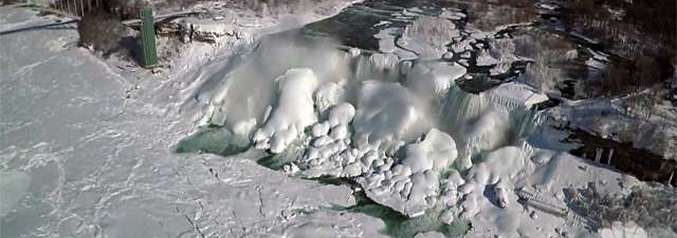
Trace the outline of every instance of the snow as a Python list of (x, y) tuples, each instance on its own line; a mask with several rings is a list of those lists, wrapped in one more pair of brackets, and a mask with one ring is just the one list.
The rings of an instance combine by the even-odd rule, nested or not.
[[(468, 217), (474, 216), (479, 213), (479, 209), (477, 200), (483, 192), (480, 191), (489, 185), (495, 186), (497, 190), (514, 189), (510, 183), (514, 180), (516, 176), (525, 166), (526, 157), (523, 153), (520, 148), (514, 147), (506, 147), (493, 151), (487, 155), (483, 162), (473, 166), (466, 179), (466, 183), (461, 188), (461, 192), (466, 195), (462, 204), (463, 210), (463, 216)], [(507, 194), (500, 191), (496, 193), (496, 198), (500, 207), (506, 207), (508, 202)]]
[(417, 54), (409, 50), (399, 47), (395, 41), (396, 37), (399, 32), (399, 28), (386, 28), (379, 31), (378, 33), (373, 36), (379, 40), (379, 51), (381, 52), (394, 54), (398, 57), (403, 60), (413, 60), (418, 58)]
[(19, 201), (27, 194), (31, 181), (31, 177), (27, 173), (16, 171), (2, 171), (0, 174), (0, 218), (2, 218), (12, 211)]
[(405, 28), (401, 38), (399, 38), (396, 44), (403, 48), (417, 53), (419, 59), (439, 59), (446, 50), (446, 44), (454, 37), (460, 36), (460, 33), (452, 22), (446, 19), (438, 17), (432, 17), (423, 15), (418, 17), (409, 25)]
[[(299, 227), (314, 227), (325, 230), (329, 236), (355, 236), (383, 237), (377, 232), (385, 227), (383, 222), (368, 215), (335, 211), (334, 206), (345, 207), (355, 205), (350, 187), (323, 185), (313, 181), (296, 179), (260, 166), (253, 161), (265, 155), (258, 153), (247, 153), (227, 158), (205, 154), (175, 154), (172, 150), (175, 144), (196, 130), (196, 121), (203, 115), (193, 103), (186, 103), (209, 77), (210, 71), (201, 64), (214, 59), (215, 47), (197, 44), (174, 62), (173, 67), (155, 75), (138, 68), (135, 73), (123, 69), (128, 63), (112, 58), (106, 61), (76, 47), (77, 32), (68, 25), (63, 28), (7, 34), (0, 36), (3, 54), (13, 57), (0, 57), (0, 64), (7, 77), (0, 77), (0, 138), (0, 183), (8, 183), (16, 202), (5, 202), (6, 187), (2, 185), (2, 207), (0, 237), (127, 237), (204, 236), (222, 237), (231, 236), (257, 237), (290, 234)], [(51, 23), (50, 17), (37, 17), (35, 12), (9, 7), (0, 7), (1, 29), (8, 29), (7, 24)], [(244, 116), (231, 124), (235, 131), (246, 131), (253, 127), (252, 117)], [(227, 56), (233, 54), (232, 48), (222, 48), (220, 53)], [(264, 83), (256, 81), (257, 89), (263, 90)], [(283, 71), (267, 80), (272, 83)], [(232, 118), (228, 113), (226, 121)]]
[(299, 69), (290, 69), (286, 73), (274, 80), (279, 84), (278, 93), (278, 101), (273, 112), (263, 126), (256, 131), (253, 137), (253, 141), (258, 149), (269, 149), (273, 153), (280, 153), (290, 144), (300, 136), (306, 128), (314, 123), (317, 119), (314, 111), (313, 94), (319, 82), (312, 70), (305, 68)]
[[(457, 153), (453, 139), (445, 133), (433, 128), (427, 132), (421, 142), (407, 145), (405, 149), (405, 154), (403, 158), (386, 158), (384, 163), (375, 167), (386, 166), (357, 179), (364, 189), (368, 197), (381, 204), (385, 205), (410, 217), (422, 216), (426, 210), (434, 206), (439, 192), (439, 176), (453, 161), (456, 157)], [(377, 157), (369, 161), (380, 161)]]
[(620, 238), (618, 237), (627, 238), (644, 238), (648, 237), (647, 233), (644, 229), (633, 222), (624, 223), (619, 221), (612, 222), (612, 228), (605, 228), (600, 230), (599, 234), (601, 238)]
[[(13, 139), (0, 141), (0, 178), (2, 237), (51, 236), (153, 237), (186, 234), (191, 236), (300, 237), (380, 237), (388, 222), (346, 208), (359, 206), (353, 194), (363, 190), (368, 198), (413, 220), (412, 237), (439, 237), (448, 224), (473, 222), (467, 237), (563, 236), (564, 231), (582, 237), (632, 234), (646, 238), (646, 230), (633, 224), (616, 224), (595, 234), (583, 227), (584, 220), (566, 207), (563, 189), (595, 183), (606, 195), (621, 192), (641, 182), (629, 176), (589, 163), (564, 152), (538, 148), (529, 143), (556, 139), (545, 130), (532, 133), (541, 123), (541, 114), (532, 108), (549, 97), (522, 83), (508, 82), (478, 94), (464, 93), (455, 82), (468, 72), (459, 62), (443, 62), (456, 54), (470, 56), (477, 39), (488, 38), (489, 32), (476, 32), (451, 47), (452, 53), (443, 47), (454, 38), (474, 30), (459, 29), (447, 19), (462, 19), (466, 15), (450, 8), (443, 11), (444, 20), (422, 15), (425, 9), (402, 10), (400, 18), (409, 23), (400, 42), (393, 42), (402, 29), (384, 28), (377, 36), (381, 52), (338, 51), (332, 41), (298, 39), (281, 33), (252, 41), (271, 19), (242, 34), (251, 34), (252, 39), (228, 43), (223, 37), (215, 37), (219, 49), (197, 44), (168, 71), (155, 76), (145, 71), (129, 72), (113, 66), (117, 61), (103, 61), (85, 51), (62, 45), (76, 39), (72, 30), (62, 29), (39, 35), (31, 32), (0, 36), (4, 42), (24, 41), (29, 34), (32, 44), (48, 47), (26, 52), (18, 43), (6, 50), (17, 57), (1, 59), (4, 67), (14, 73), (0, 81), (0, 94), (9, 96), (2, 103), (2, 137)], [(224, 148), (240, 146), (243, 152), (228, 156), (194, 153), (176, 154), (171, 151), (177, 143), (211, 126), (222, 135), (214, 136)], [(502, 67), (516, 59), (509, 45), (496, 50), (497, 41), (489, 40), (489, 51), (482, 51), (477, 64)], [(329, 185), (299, 178), (352, 179), (359, 187)], [(268, 157), (282, 162), (282, 172), (261, 167), (255, 161)], [(566, 107), (547, 113), (573, 117), (581, 115)], [(577, 123), (590, 122), (591, 114), (584, 113)], [(606, 106), (594, 104), (589, 110), (609, 110)], [(395, 26), (382, 21), (378, 27)], [(222, 28), (204, 29), (212, 33)]]
[(477, 62), (477, 66), (491, 66), (496, 65), (500, 62), (490, 54), (489, 51), (485, 50), (481, 50), (476, 60)]

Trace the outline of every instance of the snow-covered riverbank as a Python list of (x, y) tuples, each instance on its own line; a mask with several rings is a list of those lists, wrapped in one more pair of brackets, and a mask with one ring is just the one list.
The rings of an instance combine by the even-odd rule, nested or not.
[[(290, 178), (283, 174), (257, 165), (254, 161), (245, 159), (225, 159), (214, 155), (178, 154), (172, 153), (172, 146), (194, 129), (193, 117), (179, 111), (184, 100), (182, 92), (189, 90), (191, 78), (179, 76), (193, 67), (175, 67), (158, 75), (142, 70), (123, 70), (92, 55), (85, 49), (75, 47), (77, 32), (71, 24), (58, 29), (38, 29), (0, 36), (2, 81), (0, 82), (2, 135), (0, 141), (0, 168), (2, 172), (2, 197), (0, 237), (142, 237), (189, 236), (222, 237), (304, 233), (351, 236), (377, 236), (376, 231), (384, 225), (378, 219), (359, 214), (347, 214), (324, 209), (334, 206), (349, 206), (355, 203), (349, 188)], [(53, 22), (51, 17), (35, 17), (35, 12), (3, 6), (0, 10), (2, 26)], [(188, 55), (184, 62), (200, 62)]]

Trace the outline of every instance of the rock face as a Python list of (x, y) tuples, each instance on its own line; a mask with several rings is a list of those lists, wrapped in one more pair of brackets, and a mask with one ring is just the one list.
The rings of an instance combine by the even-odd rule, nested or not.
[(108, 54), (117, 49), (121, 48), (121, 40), (127, 31), (125, 26), (111, 14), (104, 10), (96, 10), (85, 15), (78, 24), (78, 32), (80, 36), (79, 44), (92, 49), (103, 52), (104, 54)]

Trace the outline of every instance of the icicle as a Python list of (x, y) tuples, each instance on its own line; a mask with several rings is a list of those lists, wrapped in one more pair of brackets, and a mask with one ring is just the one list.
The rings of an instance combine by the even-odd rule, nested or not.
[(602, 154), (603, 153), (603, 149), (599, 148), (596, 148), (595, 155), (595, 162), (600, 163)]

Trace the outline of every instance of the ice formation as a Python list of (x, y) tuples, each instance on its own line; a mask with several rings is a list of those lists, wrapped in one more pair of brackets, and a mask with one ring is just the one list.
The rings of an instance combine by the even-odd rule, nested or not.
[(299, 137), (303, 132), (305, 128), (313, 123), (317, 120), (314, 110), (313, 95), (319, 81), (312, 70), (303, 68), (301, 69), (290, 69), (286, 73), (275, 80), (279, 84), (277, 104), (263, 126), (254, 133), (253, 141), (258, 149), (269, 149), (273, 153), (280, 153), (291, 143)]
[[(516, 48), (512, 41), (488, 32), (481, 32), (463, 28), (464, 12), (446, 9), (441, 17), (422, 16), (419, 11), (401, 11), (393, 21), (380, 21), (374, 25), (378, 52), (349, 48), (321, 54), (309, 53), (323, 60), (282, 63), (289, 71), (277, 73), (267, 112), (260, 119), (242, 124), (242, 131), (257, 128), (251, 139), (256, 148), (268, 150), (284, 164), (283, 169), (287, 174), (309, 178), (343, 178), (356, 182), (368, 198), (406, 216), (449, 225), (461, 220), (470, 219), (488, 234), (517, 234), (523, 230), (530, 234), (540, 234), (537, 228), (528, 227), (537, 216), (550, 227), (561, 226), (568, 219), (576, 219), (555, 199), (542, 199), (541, 193), (559, 197), (563, 187), (577, 179), (561, 176), (571, 169), (579, 175), (588, 178), (588, 173), (574, 167), (580, 163), (569, 155), (536, 148), (530, 144), (532, 140), (542, 140), (534, 132), (545, 119), (536, 106), (549, 100), (548, 96), (512, 77), (473, 93), (461, 87), (483, 69), (488, 77), (511, 77), (516, 66), (530, 61), (515, 55)], [(528, 212), (521, 211), (522, 207), (529, 208)], [(500, 224), (497, 228), (489, 225)]]
[[(340, 54), (326, 53), (337, 66), (314, 66), (306, 61), (298, 63), (271, 82), (277, 86), (259, 124), (251, 119), (237, 123), (243, 132), (258, 127), (251, 139), (256, 148), (267, 150), (286, 161), (283, 169), (289, 174), (312, 178), (324, 176), (349, 178), (355, 180), (372, 200), (411, 217), (421, 216), (431, 209), (440, 209), (439, 222), (450, 224), (459, 213), (471, 217), (479, 212), (478, 200), (484, 198), (484, 187), (491, 186), (496, 197), (494, 202), (500, 207), (508, 207), (514, 186), (511, 180), (525, 165), (526, 155), (521, 147), (505, 147), (515, 143), (514, 138), (519, 137), (524, 125), (532, 120), (530, 107), (548, 98), (519, 84), (505, 84), (479, 94), (464, 93), (455, 82), (467, 73), (466, 67), (454, 62), (424, 60), (413, 62), (403, 61), (402, 55), (395, 53), (365, 53), (353, 50)], [(354, 62), (354, 75), (345, 74), (340, 64)], [(429, 44), (438, 44), (440, 39), (429, 39)], [(290, 151), (285, 150), (292, 144), (299, 145)], [(439, 125), (438, 116), (446, 123)], [(509, 167), (502, 167), (503, 163), (511, 163)], [(482, 157), (479, 163), (472, 158)]]
[(355, 133), (355, 143), (359, 149), (371, 146), (384, 150), (391, 154), (400, 147), (402, 140), (410, 140), (419, 137), (430, 125), (429, 118), (425, 118), (425, 114), (426, 107), (408, 90), (398, 83), (394, 83), (371, 80), (372, 81), (365, 81), (360, 87), (358, 94), (357, 113), (353, 125)]
[(463, 209), (463, 216), (467, 217), (471, 217), (475, 215), (479, 212), (477, 201), (483, 193), (482, 189), (486, 188), (488, 185), (494, 188), (498, 206), (505, 208), (509, 205), (508, 191), (514, 190), (512, 182), (515, 178), (525, 167), (527, 158), (520, 147), (505, 147), (488, 154), (483, 161), (473, 167), (469, 172), (466, 178), (466, 182), (461, 188), (461, 193), (465, 195), (464, 201), (462, 205)]
[(404, 150), (404, 158), (387, 158), (382, 162), (375, 162), (379, 159), (374, 160), (376, 165), (380, 165), (377, 170), (357, 180), (365, 188), (367, 195), (374, 200), (406, 215), (413, 217), (422, 215), (428, 209), (435, 205), (439, 191), (439, 177), (442, 172), (447, 170), (457, 155), (455, 141), (447, 134), (434, 128), (427, 132), (421, 142), (407, 145)]

